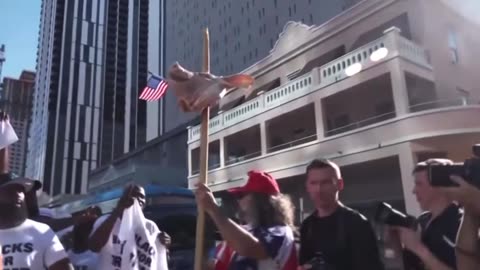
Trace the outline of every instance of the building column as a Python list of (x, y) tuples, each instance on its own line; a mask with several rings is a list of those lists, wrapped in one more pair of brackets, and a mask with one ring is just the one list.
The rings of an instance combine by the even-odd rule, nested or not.
[(324, 118), (321, 99), (314, 101), (314, 106), (315, 118), (316, 128), (317, 140), (320, 140), (324, 138), (325, 137)]
[(405, 205), (407, 213), (414, 216), (418, 216), (422, 212), (416, 199), (413, 193), (414, 184), (414, 180), (412, 174), (414, 168), (416, 164), (416, 158), (410, 143), (403, 143), (399, 148), (399, 158), (401, 174), (402, 183)]
[(260, 134), (261, 150), (261, 154), (262, 156), (267, 154), (267, 138), (266, 129), (266, 125), (265, 121), (262, 121), (260, 124)]
[(392, 94), (395, 107), (396, 116), (398, 117), (409, 113), (410, 109), (409, 106), (409, 102), (408, 93), (404, 71), (400, 66), (397, 61), (392, 61), (391, 64), (392, 64), (390, 69), (391, 73)]
[(223, 137), (219, 139), (219, 152), (220, 164), (220, 168), (223, 168), (225, 165), (225, 150), (224, 139)]
[[(405, 71), (401, 67), (398, 59), (394, 59), (388, 63), (390, 72), (392, 89), (392, 93), (395, 106), (396, 117), (409, 113), (409, 103), (408, 92), (405, 75)], [(396, 27), (392, 27), (384, 31), (384, 33), (392, 47), (393, 48), (389, 48), (398, 54), (398, 48), (395, 47), (399, 44), (398, 39), (402, 37), (400, 36), (401, 30)]]

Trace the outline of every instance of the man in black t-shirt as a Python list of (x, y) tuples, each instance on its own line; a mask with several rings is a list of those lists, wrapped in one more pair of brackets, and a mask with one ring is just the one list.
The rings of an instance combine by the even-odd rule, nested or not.
[[(299, 263), (302, 269), (363, 270), (378, 270), (383, 268), (380, 258), (374, 231), (366, 218), (357, 212), (344, 206), (338, 199), (338, 194), (343, 188), (343, 180), (338, 166), (329, 160), (313, 160), (307, 168), (306, 175), (306, 188), (317, 210), (303, 222), (301, 228)], [(324, 264), (323, 268), (317, 266)]]
[(447, 270), (456, 269), (455, 243), (463, 212), (442, 190), (431, 186), (429, 181), (428, 172), (429, 166), (434, 165), (445, 165), (452, 164), (451, 160), (441, 159), (431, 159), (417, 164), (413, 172), (415, 180), (415, 184), (413, 192), (422, 210), (426, 211), (418, 219), (420, 234), (408, 228), (395, 228), (398, 233), (403, 246), (408, 250), (405, 253), (405, 268), (408, 270), (420, 270), (424, 269)]

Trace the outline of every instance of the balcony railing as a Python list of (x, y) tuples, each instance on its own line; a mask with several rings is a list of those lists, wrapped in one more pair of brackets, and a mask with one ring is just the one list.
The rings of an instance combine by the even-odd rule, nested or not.
[(271, 153), (292, 147), (310, 142), (317, 140), (317, 134), (312, 134), (303, 137), (299, 139), (295, 139), (288, 142), (277, 145), (267, 148), (267, 153)]
[(343, 126), (328, 130), (325, 131), (325, 136), (327, 137), (346, 132), (363, 127), (371, 125), (375, 123), (376, 123), (390, 119), (395, 117), (396, 115), (395, 111), (394, 111), (387, 113), (378, 115), (365, 119), (356, 122)]
[[(409, 106), (409, 109), (411, 113), (422, 111), (439, 109), (453, 107), (459, 107), (480, 104), (478, 100), (463, 98), (455, 98), (457, 99), (435, 100)], [(395, 118), (396, 114), (394, 111), (388, 113), (376, 115), (372, 117), (365, 119), (343, 126), (325, 131), (325, 136), (327, 137), (347, 132), (379, 123)], [(291, 140), (289, 142), (267, 148), (267, 153), (272, 153), (289, 148), (316, 141), (318, 138), (317, 134), (311, 134), (299, 139)], [(225, 159), (225, 166), (231, 165), (254, 158), (258, 157), (262, 155), (261, 151), (256, 151), (243, 156), (231, 156)], [(219, 161), (209, 164), (209, 171), (214, 169), (221, 168)], [(198, 166), (197, 166), (192, 170), (191, 175), (196, 175), (199, 173)]]
[(426, 110), (437, 109), (448, 107), (464, 106), (478, 104), (478, 101), (475, 100), (470, 98), (464, 97), (463, 98), (449, 99), (437, 100), (420, 103), (414, 104), (409, 107), (409, 111), (413, 113), (413, 112), (417, 112)]
[[(443, 108), (452, 107), (466, 106), (476, 104), (478, 104), (478, 102), (472, 99), (464, 98), (458, 98), (454, 99), (436, 100), (415, 104), (409, 106), (409, 111), (412, 113), (429, 110), (439, 109)], [(396, 115), (395, 111), (387, 113), (378, 115), (362, 120), (343, 126), (332, 129), (326, 130), (325, 133), (326, 137), (335, 135), (350, 131), (394, 118)]]
[(248, 154), (244, 156), (236, 157), (230, 157), (225, 160), (225, 164), (226, 166), (237, 163), (243, 161), (251, 159), (256, 157), (261, 156), (261, 151), (256, 151), (258, 152), (255, 152)]
[[(426, 52), (423, 48), (400, 35), (399, 32), (393, 28), (386, 31), (384, 36), (361, 47), (335, 60), (320, 67), (314, 69), (310, 72), (277, 88), (262, 94), (250, 101), (228, 111), (221, 113), (210, 120), (209, 135), (258, 115), (270, 109), (287, 103), (299, 97), (304, 96), (347, 78), (347, 69), (355, 65), (363, 70), (396, 57), (401, 57), (407, 60), (430, 69)], [(198, 141), (200, 137), (200, 125), (189, 128), (188, 137), (188, 142)], [(373, 59), (372, 54), (381, 48), (386, 48), (386, 54), (380, 59)], [(313, 79), (319, 77), (318, 81)]]

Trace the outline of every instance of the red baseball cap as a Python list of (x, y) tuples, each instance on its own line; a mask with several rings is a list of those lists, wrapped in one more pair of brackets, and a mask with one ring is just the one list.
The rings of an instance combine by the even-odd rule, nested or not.
[(228, 190), (228, 192), (235, 194), (248, 193), (260, 193), (270, 195), (276, 195), (280, 193), (280, 190), (277, 181), (269, 174), (265, 172), (254, 170), (248, 172), (248, 178), (247, 182), (244, 186)]

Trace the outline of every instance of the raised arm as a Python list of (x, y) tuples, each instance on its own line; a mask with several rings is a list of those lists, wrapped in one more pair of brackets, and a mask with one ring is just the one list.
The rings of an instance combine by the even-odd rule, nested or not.
[[(0, 152), (0, 174), (7, 174), (10, 172), (9, 169), (9, 155), (8, 146), (6, 147), (1, 149)], [(8, 116), (5, 112), (1, 111), (0, 112), (0, 121), (8, 121)]]
[(231, 220), (223, 214), (218, 206), (215, 202), (213, 195), (209, 189), (204, 185), (199, 185), (196, 194), (197, 198), (197, 202), (199, 205), (203, 205), (206, 212), (213, 220), (220, 232), (223, 238), (233, 250), (242, 256), (261, 260), (269, 258), (268, 254), (260, 240), (255, 237), (249, 232)]
[(116, 221), (122, 217), (124, 210), (128, 208), (133, 205), (133, 199), (132, 195), (133, 187), (131, 186), (126, 189), (124, 193), (118, 202), (117, 206), (109, 216), (105, 219), (99, 219), (94, 226), (93, 232), (89, 239), (89, 249), (94, 252), (99, 253), (106, 244), (111, 234)]

